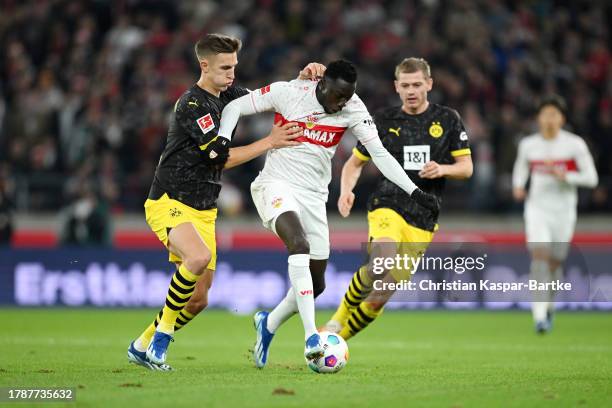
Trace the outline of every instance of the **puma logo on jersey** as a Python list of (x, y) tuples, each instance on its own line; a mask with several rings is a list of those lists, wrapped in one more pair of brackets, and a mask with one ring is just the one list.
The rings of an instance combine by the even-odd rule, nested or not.
[(190, 101), (189, 100), (188, 105), (194, 105), (196, 107), (198, 106), (197, 102)]
[(400, 133), (401, 127), (399, 127), (395, 129), (394, 128), (390, 128), (388, 129), (390, 133), (394, 133), (395, 135), (399, 137), (400, 135)]

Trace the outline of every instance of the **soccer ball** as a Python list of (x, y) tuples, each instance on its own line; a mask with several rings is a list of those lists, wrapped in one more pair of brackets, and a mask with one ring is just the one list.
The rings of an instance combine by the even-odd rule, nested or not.
[(318, 373), (337, 373), (345, 366), (349, 358), (348, 346), (344, 339), (340, 336), (338, 334), (327, 331), (319, 332), (324, 350), (324, 354), (322, 358), (307, 361), (308, 367)]

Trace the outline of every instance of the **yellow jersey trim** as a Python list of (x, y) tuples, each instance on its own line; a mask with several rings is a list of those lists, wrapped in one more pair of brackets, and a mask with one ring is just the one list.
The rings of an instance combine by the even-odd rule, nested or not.
[(367, 156), (362, 153), (355, 147), (352, 151), (353, 154), (362, 161), (369, 161), (370, 159), (371, 158)]
[(451, 155), (454, 157), (456, 157), (466, 155), (471, 155), (471, 151), (470, 148), (466, 148), (462, 149), (451, 151)]
[(203, 151), (207, 148), (209, 144), (216, 140), (217, 140), (218, 136), (216, 136), (207, 143), (199, 146), (199, 149)]

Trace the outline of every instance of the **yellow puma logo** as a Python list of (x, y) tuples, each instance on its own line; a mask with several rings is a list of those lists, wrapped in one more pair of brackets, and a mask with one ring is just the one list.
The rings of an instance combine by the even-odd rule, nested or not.
[(393, 128), (389, 128), (389, 132), (393, 133), (397, 136), (399, 137), (400, 133), (401, 127), (399, 127), (395, 129)]
[(190, 101), (189, 100), (188, 105), (193, 105), (197, 107), (198, 106), (197, 102)]

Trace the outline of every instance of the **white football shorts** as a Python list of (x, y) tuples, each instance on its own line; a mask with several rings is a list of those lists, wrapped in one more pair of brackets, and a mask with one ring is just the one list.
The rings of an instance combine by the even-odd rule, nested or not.
[(550, 249), (552, 257), (557, 260), (562, 261), (567, 257), (571, 240), (573, 236), (576, 222), (576, 216), (569, 214), (556, 213), (544, 210), (532, 205), (525, 205), (524, 217), (526, 230), (526, 238), (529, 249), (545, 247)]
[(291, 210), (297, 213), (306, 234), (309, 243), (311, 259), (321, 260), (329, 258), (330, 249), (328, 224), (326, 210), (326, 196), (320, 193), (292, 186), (282, 180), (262, 179), (258, 176), (251, 185), (251, 194), (255, 205), (262, 221), (263, 226), (276, 234), (274, 225), (278, 216)]

